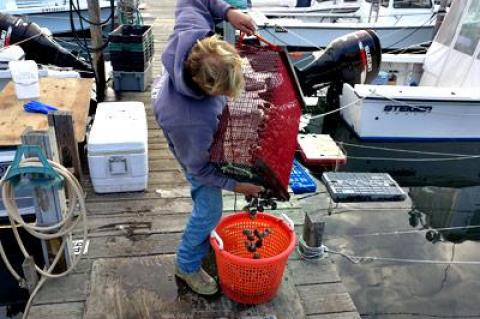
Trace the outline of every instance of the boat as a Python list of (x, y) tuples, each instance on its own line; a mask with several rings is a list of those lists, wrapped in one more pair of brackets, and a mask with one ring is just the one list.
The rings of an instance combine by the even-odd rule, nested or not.
[[(51, 37), (45, 33), (41, 27), (35, 23), (27, 23), (22, 17), (18, 17), (2, 13), (0, 13), (0, 48), (5, 52), (10, 46), (17, 45), (22, 49), (25, 54), (25, 59), (33, 60), (39, 64), (54, 65), (61, 67), (70, 67), (76, 70), (87, 72), (91, 77), (92, 68), (87, 62), (73, 54), (58, 43)], [(16, 50), (14, 55), (18, 56), (18, 50)], [(8, 61), (8, 54), (6, 58)]]
[[(339, 171), (358, 172), (387, 172), (403, 186), (425, 186), (460, 187), (480, 185), (480, 132), (477, 124), (480, 112), (480, 72), (479, 21), (480, 3), (474, 0), (454, 1), (438, 34), (426, 54), (382, 54), (380, 73), (388, 75), (380, 81), (390, 85), (341, 85), (339, 99), (325, 102), (325, 98), (321, 98), (321, 113), (328, 111), (330, 115), (312, 119), (307, 125), (308, 133), (328, 134), (348, 153), (346, 165), (336, 167)], [(349, 99), (348, 94), (358, 94), (368, 98)], [(316, 167), (309, 167), (317, 172)]]
[(480, 1), (467, 0), (454, 2), (439, 32), (424, 57), (423, 70), (419, 80), (411, 83), (419, 86), (397, 85), (354, 85), (344, 84), (340, 98), (341, 116), (361, 140), (367, 141), (430, 140), (436, 141), (449, 140), (480, 140), (480, 127), (478, 123), (480, 116)]
[(339, 37), (358, 30), (370, 29), (375, 31), (379, 36), (384, 50), (391, 50), (410, 47), (430, 43), (434, 36), (435, 13), (437, 8), (432, 0), (412, 0), (408, 1), (400, 0), (359, 0), (349, 4), (351, 9), (346, 12), (342, 12), (348, 2), (336, 4), (334, 0), (329, 2), (330, 6), (324, 3), (306, 8), (252, 8), (250, 13), (258, 27), (259, 34), (272, 43), (293, 48), (300, 48), (306, 50), (326, 47), (330, 42)]
[[(58, 1), (46, 0), (0, 0), (0, 12), (4, 14), (8, 14), (16, 16), (21, 16), (28, 20), (37, 24), (49, 30), (55, 35), (68, 33), (72, 33), (71, 20), (72, 17), (75, 30), (87, 29), (89, 27), (88, 18), (89, 17), (87, 0), (82, 0), (74, 1), (73, 4), (78, 7), (74, 8), (71, 16), (70, 0), (62, 0)], [(114, 2), (109, 0), (100, 0), (99, 3), (101, 10), (101, 20), (106, 21), (114, 15), (112, 13)], [(83, 18), (81, 22), (80, 14)]]
[(314, 0), (312, 1), (308, 0), (304, 1), (300, 0), (285, 0), (281, 1), (273, 0), (252, 0), (252, 7), (263, 12), (267, 16), (271, 15), (294, 14), (302, 13), (306, 14), (321, 13), (353, 13), (360, 9), (360, 4), (359, 0)]

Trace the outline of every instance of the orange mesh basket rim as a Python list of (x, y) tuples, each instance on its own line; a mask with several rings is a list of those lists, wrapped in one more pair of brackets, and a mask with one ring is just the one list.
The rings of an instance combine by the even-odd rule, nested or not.
[[(266, 213), (257, 213), (257, 218), (260, 214), (264, 218), (271, 221), (276, 223), (282, 227), (289, 234), (291, 238), (290, 242), (288, 246), (284, 251), (279, 254), (272, 257), (265, 258), (259, 259), (253, 259), (242, 257), (237, 256), (231, 253), (224, 250), (221, 250), (217, 241), (214, 237), (210, 236), (210, 243), (216, 254), (220, 254), (224, 258), (231, 260), (237, 263), (241, 263), (249, 265), (257, 265), (272, 264), (284, 259), (286, 260), (293, 251), (296, 245), (296, 236), (294, 230), (290, 229), (289, 224), (284, 220), (271, 214)], [(228, 216), (224, 216), (214, 230), (220, 229), (224, 224), (233, 220), (243, 218), (246, 216), (250, 219), (250, 214), (247, 212), (239, 212)]]

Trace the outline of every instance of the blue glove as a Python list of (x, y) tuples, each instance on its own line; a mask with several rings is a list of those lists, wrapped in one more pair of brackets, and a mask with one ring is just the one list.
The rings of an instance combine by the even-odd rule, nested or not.
[(36, 101), (31, 101), (25, 104), (24, 105), (24, 110), (28, 112), (35, 113), (47, 114), (50, 112), (57, 111), (58, 109), (52, 106)]

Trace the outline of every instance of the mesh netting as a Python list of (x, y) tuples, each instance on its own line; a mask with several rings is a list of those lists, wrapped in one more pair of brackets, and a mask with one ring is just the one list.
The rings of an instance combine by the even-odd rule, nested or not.
[(245, 76), (246, 86), (245, 92), (237, 99), (229, 101), (221, 117), (219, 127), (211, 151), (211, 161), (217, 164), (223, 173), (231, 176), (241, 181), (248, 181), (262, 184), (271, 191), (273, 196), (282, 199), (288, 199), (288, 185), (290, 173), (296, 148), (296, 141), (301, 113), (301, 105), (293, 77), (289, 68), (285, 53), (272, 50), (267, 48), (251, 47), (246, 47), (239, 50), (240, 55), (244, 58), (243, 72)]

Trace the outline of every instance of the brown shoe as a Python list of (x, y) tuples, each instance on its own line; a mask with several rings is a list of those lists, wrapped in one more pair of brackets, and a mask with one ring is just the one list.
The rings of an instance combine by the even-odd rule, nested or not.
[(218, 287), (216, 281), (201, 268), (199, 271), (191, 273), (183, 273), (176, 265), (175, 275), (179, 278), (183, 280), (192, 290), (198, 294), (203, 295), (212, 295), (218, 292)]

